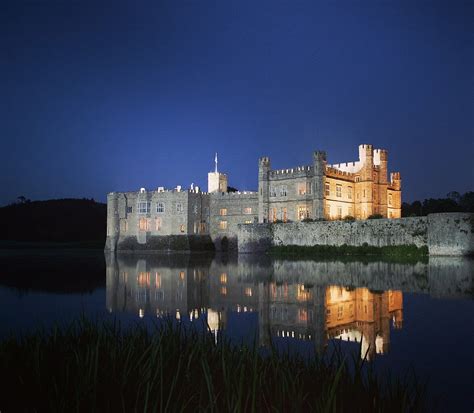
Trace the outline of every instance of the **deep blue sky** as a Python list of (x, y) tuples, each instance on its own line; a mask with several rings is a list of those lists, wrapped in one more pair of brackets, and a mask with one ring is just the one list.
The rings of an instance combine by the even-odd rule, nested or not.
[(106, 192), (180, 185), (187, 186), (192, 182), (206, 188), (207, 172), (213, 168), (214, 151), (219, 151), (221, 169), (229, 174), (230, 184), (240, 189), (257, 188), (257, 158), (266, 154), (275, 168), (310, 164), (312, 150), (327, 150), (329, 163), (356, 160), (358, 143), (370, 143), (389, 150), (389, 169), (402, 172), (405, 200), (444, 196), (449, 191), (474, 190), (474, 1), (459, 1), (274, 1), (126, 1), (4, 1), (0, 2), (0, 169), (0, 205), (13, 200), (20, 194), (33, 199), (64, 197), (91, 197), (105, 201)]

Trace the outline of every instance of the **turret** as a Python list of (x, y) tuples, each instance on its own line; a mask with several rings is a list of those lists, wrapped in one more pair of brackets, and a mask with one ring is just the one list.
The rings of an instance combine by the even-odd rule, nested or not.
[(222, 173), (218, 172), (217, 163), (218, 163), (217, 152), (215, 158), (215, 168), (214, 172), (208, 172), (208, 193), (219, 192), (227, 192), (228, 186), (228, 182), (227, 175)]
[(269, 174), (271, 166), (270, 162), (270, 158), (266, 157), (261, 157), (259, 160), (258, 188), (258, 218), (260, 223), (267, 221), (268, 215), (269, 189)]
[(119, 225), (118, 202), (118, 197), (117, 193), (108, 193), (107, 200), (107, 235), (105, 249), (115, 252), (119, 234)]
[(387, 183), (387, 170), (388, 158), (388, 154), (387, 150), (381, 149), (375, 149), (373, 153), (373, 161), (374, 165), (379, 166), (379, 183)]
[(392, 172), (390, 175), (390, 185), (391, 189), (398, 190), (402, 189), (401, 188), (401, 179), (400, 172)]
[(363, 144), (359, 146), (359, 157), (360, 161), (363, 165), (360, 174), (361, 181), (372, 181), (373, 179), (372, 171), (373, 167), (373, 158), (374, 160), (373, 146), (369, 144)]
[(315, 219), (320, 219), (324, 218), (324, 181), (326, 166), (326, 152), (322, 151), (315, 151), (313, 154), (313, 167), (314, 171), (313, 184), (313, 215)]

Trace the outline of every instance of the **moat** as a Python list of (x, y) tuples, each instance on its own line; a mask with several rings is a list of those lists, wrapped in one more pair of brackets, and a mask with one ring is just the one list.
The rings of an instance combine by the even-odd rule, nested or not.
[(168, 316), (188, 327), (208, 324), (217, 341), (227, 336), (236, 345), (242, 342), (251, 343), (255, 338), (264, 349), (271, 341), (279, 348), (310, 355), (317, 351), (325, 351), (340, 342), (344, 352), (361, 357), (361, 351), (380, 372), (389, 371), (402, 374), (412, 367), (420, 379), (428, 382), (429, 397), (443, 410), (469, 411), (474, 405), (472, 392), (474, 364), (473, 316), (474, 312), (474, 261), (464, 258), (431, 257), (423, 262), (411, 263), (379, 261), (296, 260), (292, 261), (273, 259), (266, 256), (210, 257), (203, 255), (104, 255), (102, 251), (0, 251), (3, 266), (0, 272), (0, 337), (28, 332), (40, 327), (67, 322), (83, 314), (92, 318), (119, 320), (126, 325), (137, 323), (153, 324)]

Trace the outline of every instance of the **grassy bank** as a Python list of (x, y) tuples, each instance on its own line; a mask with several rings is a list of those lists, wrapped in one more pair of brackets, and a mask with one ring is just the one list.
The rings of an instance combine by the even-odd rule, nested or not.
[(270, 254), (276, 257), (287, 258), (322, 258), (326, 257), (330, 258), (353, 257), (372, 257), (377, 258), (379, 257), (403, 261), (424, 260), (428, 257), (428, 247), (418, 247), (414, 245), (404, 245), (377, 247), (365, 244), (361, 246), (351, 246), (347, 245), (337, 246), (320, 245), (308, 246), (289, 245), (287, 246), (275, 246), (270, 249)]
[(19, 339), (13, 338), (0, 343), (0, 370), (5, 380), (0, 396), (0, 409), (8, 411), (233, 411), (418, 411), (423, 409), (423, 392), (420, 386), (410, 380), (393, 380), (385, 385), (369, 370), (363, 369), (361, 360), (346, 361), (337, 353), (329, 362), (315, 359), (308, 362), (295, 356), (279, 355), (274, 351), (264, 357), (256, 348), (236, 347), (224, 342), (216, 345), (213, 335), (207, 332), (192, 332), (168, 325), (152, 334), (144, 328), (138, 327), (125, 331), (116, 325), (106, 324), (101, 326), (82, 320), (66, 328), (36, 333)]

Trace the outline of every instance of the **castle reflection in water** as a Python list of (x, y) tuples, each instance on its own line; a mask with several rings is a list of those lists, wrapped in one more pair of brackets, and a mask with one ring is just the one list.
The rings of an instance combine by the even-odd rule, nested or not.
[[(159, 316), (170, 315), (179, 319), (187, 318), (193, 320), (204, 317), (217, 339), (217, 332), (225, 329), (229, 312), (258, 313), (258, 339), (261, 345), (269, 345), (272, 336), (314, 341), (317, 349), (323, 350), (329, 339), (338, 338), (347, 341), (362, 342), (360, 354), (371, 358), (376, 354), (388, 353), (390, 346), (390, 327), (401, 329), (403, 325), (403, 291), (428, 293), (454, 295), (459, 294), (460, 289), (451, 292), (437, 272), (444, 264), (432, 266), (425, 264), (410, 265), (378, 262), (367, 263), (355, 262), (279, 261), (266, 258), (242, 257), (229, 261), (217, 258), (213, 259), (200, 256), (159, 256), (111, 255), (107, 257), (107, 307), (111, 312), (122, 311), (133, 313), (140, 317), (147, 315)], [(436, 282), (430, 282), (430, 275), (434, 270)]]

